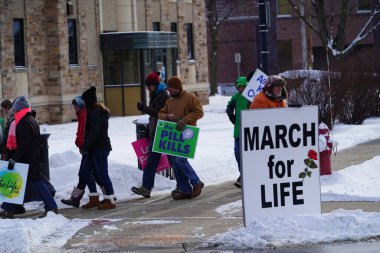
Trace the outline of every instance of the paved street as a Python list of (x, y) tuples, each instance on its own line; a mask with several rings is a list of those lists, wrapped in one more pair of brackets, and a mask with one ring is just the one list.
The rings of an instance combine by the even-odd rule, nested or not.
[[(238, 228), (243, 226), (242, 210), (238, 210), (225, 218), (216, 211), (217, 207), (240, 200), (241, 196), (240, 190), (233, 186), (233, 182), (228, 182), (223, 184), (214, 186), (206, 186), (203, 193), (197, 198), (191, 200), (173, 201), (169, 195), (155, 196), (149, 199), (141, 198), (118, 203), (117, 209), (110, 211), (84, 210), (75, 208), (62, 209), (61, 214), (70, 219), (79, 218), (92, 219), (91, 225), (80, 230), (64, 247), (70, 252), (104, 251), (119, 252), (183, 252), (187, 251), (194, 252), (215, 252), (215, 248), (207, 249), (202, 244), (204, 239), (216, 234), (224, 232), (231, 228)], [(360, 163), (380, 154), (379, 150), (380, 140), (360, 145), (354, 148), (343, 151), (333, 158), (334, 169), (339, 169), (351, 165)], [(339, 252), (379, 252), (380, 245), (379, 241), (366, 244), (325, 245), (304, 249), (300, 249), (256, 251), (243, 251), (247, 252), (269, 252), (273, 253), (282, 252), (316, 253)], [(324, 202), (322, 206), (322, 212), (329, 212), (341, 208), (349, 210), (360, 209), (371, 212), (380, 212), (380, 202)]]

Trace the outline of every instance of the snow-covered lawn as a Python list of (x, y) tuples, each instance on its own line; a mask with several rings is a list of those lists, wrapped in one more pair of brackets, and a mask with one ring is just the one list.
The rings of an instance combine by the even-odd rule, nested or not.
[(220, 249), (252, 249), (275, 248), (283, 248), (302, 245), (313, 245), (323, 243), (329, 243), (343, 241), (356, 241), (380, 237), (380, 213), (367, 213), (360, 210), (350, 211), (342, 210), (338, 210), (330, 213), (319, 215), (309, 215), (292, 217), (268, 218), (257, 220), (250, 224), (245, 228), (235, 229), (222, 234), (217, 235), (208, 240), (206, 244), (208, 246), (218, 245)]
[[(213, 240), (216, 242), (230, 238), (239, 238), (238, 234), (263, 228), (250, 238), (246, 238), (242, 245), (252, 245), (256, 247), (267, 245), (307, 243), (340, 240), (340, 237), (332, 232), (326, 239), (324, 234), (325, 230), (339, 226), (350, 226), (357, 231), (363, 231), (362, 235), (371, 235), (380, 234), (379, 228), (380, 218), (378, 214), (367, 214), (359, 212), (347, 212), (342, 211), (321, 216), (299, 217), (294, 220), (288, 219), (259, 222), (251, 228), (239, 230), (219, 237)], [(225, 113), (225, 106), (230, 97), (215, 96), (210, 98), (210, 105), (204, 106), (205, 116), (197, 123), (201, 130), (195, 159), (190, 161), (206, 185), (216, 184), (237, 179), (238, 172), (233, 150), (233, 128)], [(47, 246), (59, 248), (80, 228), (87, 225), (88, 221), (78, 220), (68, 220), (62, 216), (51, 214), (45, 219), (33, 220), (29, 219), (5, 220), (0, 220), (0, 246), (8, 252), (26, 252), (35, 248), (42, 243)], [(146, 116), (119, 118), (111, 118), (109, 132), (113, 149), (109, 158), (109, 171), (115, 190), (116, 195), (119, 200), (135, 198), (129, 188), (141, 183), (142, 172), (137, 169), (137, 160), (131, 144), (136, 138), (135, 126), (132, 121)], [(66, 207), (59, 203), (61, 199), (69, 196), (78, 179), (77, 175), (81, 157), (74, 143), (77, 123), (44, 126), (40, 128), (51, 134), (49, 141), (50, 163), (50, 171), (51, 181), (57, 190), (56, 200), (60, 208)], [(322, 178), (322, 199), (326, 200), (359, 199), (378, 199), (379, 172), (380, 158), (375, 158), (363, 164), (352, 167)], [(380, 138), (380, 119), (366, 120), (365, 125), (357, 126), (338, 125), (334, 133), (334, 138), (340, 142), (339, 150), (373, 139)], [(157, 175), (153, 194), (167, 193), (175, 187), (175, 182)], [(288, 234), (306, 234), (302, 240), (286, 237)], [(290, 223), (299, 229), (299, 233), (287, 233)], [(234, 203), (225, 210), (222, 208), (218, 211), (223, 214), (229, 207), (238, 210), (239, 203)], [(28, 203), (27, 209), (43, 208), (36, 203)], [(278, 232), (280, 228), (284, 228), (283, 235), (273, 238), (273, 234)], [(356, 239), (354, 234), (347, 233), (346, 238)], [(331, 230), (337, 232), (343, 232), (338, 230)], [(308, 228), (312, 231), (307, 233)]]

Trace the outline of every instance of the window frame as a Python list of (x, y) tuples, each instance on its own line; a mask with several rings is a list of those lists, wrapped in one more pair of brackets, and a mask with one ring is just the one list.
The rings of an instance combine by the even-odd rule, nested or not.
[(370, 0), (366, 0), (369, 1), (369, 9), (359, 9), (359, 2), (364, 0), (357, 0), (357, 13), (371, 13), (372, 11), (372, 1)]
[(187, 43), (187, 59), (190, 60), (195, 60), (194, 42), (194, 34), (193, 23), (186, 23), (186, 27)]
[[(69, 19), (67, 20), (68, 38), (68, 49), (69, 61), (69, 65), (76, 66), (74, 65), (79, 65), (79, 55), (78, 38), (77, 23), (77, 19)], [(73, 24), (73, 31), (74, 29), (72, 36), (70, 33), (70, 24)], [(74, 56), (74, 58), (71, 57)]]
[[(14, 56), (14, 64), (16, 68), (25, 68), (26, 66), (26, 59), (25, 38), (24, 19), (20, 18), (16, 18), (14, 19), (13, 20), (13, 28), (12, 26), (13, 32), (13, 36)], [(16, 22), (17, 23), (19, 23), (19, 32), (20, 30), (18, 37), (19, 37), (16, 41), (15, 28), (14, 30)], [(21, 54), (17, 57), (16, 54)], [(15, 45), (18, 44), (17, 46)], [(16, 59), (19, 58), (21, 59)]]

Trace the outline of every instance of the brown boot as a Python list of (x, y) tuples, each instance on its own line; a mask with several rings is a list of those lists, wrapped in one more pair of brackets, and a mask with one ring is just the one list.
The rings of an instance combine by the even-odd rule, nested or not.
[(115, 201), (114, 200), (114, 196), (112, 195), (104, 195), (104, 200), (102, 204), (98, 207), (97, 206), (97, 210), (102, 210), (115, 209), (116, 207)]
[(200, 195), (202, 191), (203, 186), (204, 188), (204, 183), (201, 181), (200, 181), (195, 185), (193, 187), (192, 197), (194, 198)]
[(90, 193), (89, 196), (89, 202), (83, 205), (82, 206), (83, 209), (90, 209), (95, 207), (99, 207), (100, 206), (99, 197), (99, 193)]

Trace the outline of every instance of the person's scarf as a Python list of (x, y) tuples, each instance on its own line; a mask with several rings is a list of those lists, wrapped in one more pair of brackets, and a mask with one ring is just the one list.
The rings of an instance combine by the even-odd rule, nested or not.
[(15, 115), (15, 120), (11, 122), (7, 140), (7, 145), (6, 145), (9, 150), (13, 150), (17, 149), (16, 133), (16, 129), (17, 125), (22, 118), (28, 113), (31, 112), (31, 108), (25, 108), (16, 113), (15, 111), (14, 117)]

